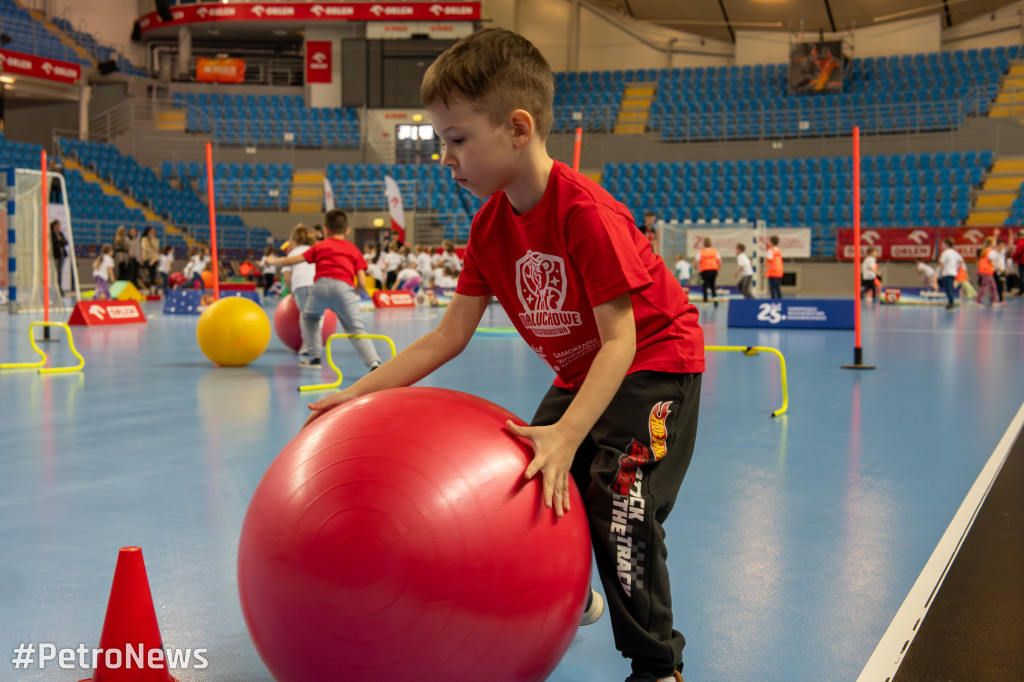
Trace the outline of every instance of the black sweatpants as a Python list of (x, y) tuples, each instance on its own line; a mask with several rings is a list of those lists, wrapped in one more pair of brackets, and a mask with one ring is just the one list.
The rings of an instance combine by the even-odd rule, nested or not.
[(700, 272), (702, 283), (703, 301), (706, 303), (709, 299), (709, 292), (712, 299), (716, 296), (715, 290), (718, 271), (716, 270), (705, 270)]
[[(599, 419), (575, 455), (571, 472), (585, 502), (597, 566), (607, 599), (616, 647), (632, 664), (634, 673), (650, 672), (663, 677), (682, 666), (683, 635), (674, 629), (664, 527), (692, 457), (697, 426), (702, 375), (642, 371), (627, 375), (604, 415)], [(576, 394), (553, 386), (541, 401), (533, 420), (533, 425), (549, 425), (558, 421)]]

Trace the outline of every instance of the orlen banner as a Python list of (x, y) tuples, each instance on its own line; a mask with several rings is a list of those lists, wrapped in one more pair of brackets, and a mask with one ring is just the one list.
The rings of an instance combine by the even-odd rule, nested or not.
[(480, 2), (352, 2), (346, 3), (324, 2), (296, 2), (288, 3), (270, 2), (222, 3), (209, 3), (189, 4), (171, 8), (172, 17), (171, 21), (161, 21), (157, 12), (148, 13), (138, 20), (141, 32), (177, 25), (214, 22), (295, 21), (310, 23), (321, 21), (379, 21), (396, 22), (419, 21), (433, 22), (476, 21), (481, 19)]
[(332, 41), (306, 41), (306, 65), (305, 82), (310, 83), (332, 83)]
[(5, 72), (10, 74), (21, 75), (63, 83), (72, 84), (76, 83), (81, 77), (81, 69), (78, 64), (7, 50), (0, 49), (0, 72)]
[(244, 59), (234, 58), (213, 59), (209, 58), (196, 58), (196, 81), (227, 83), (243, 83), (245, 79), (246, 64)]
[[(1010, 228), (988, 227), (963, 227), (877, 228), (872, 227), (861, 229), (861, 256), (865, 256), (870, 247), (878, 248), (879, 260), (890, 261), (936, 260), (941, 249), (943, 240), (948, 237), (953, 237), (954, 247), (967, 260), (974, 260), (984, 238), (993, 235), (1008, 240), (1011, 232)], [(853, 228), (842, 228), (838, 230), (837, 253), (838, 260), (852, 260), (854, 256)]]

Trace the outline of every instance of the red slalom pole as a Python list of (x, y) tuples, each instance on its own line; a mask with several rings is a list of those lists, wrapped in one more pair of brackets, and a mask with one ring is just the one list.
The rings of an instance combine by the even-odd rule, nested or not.
[(219, 264), (216, 233), (215, 209), (212, 152), (212, 142), (206, 142), (206, 156), (210, 234), (211, 244), (211, 248), (214, 301), (219, 300)]
[[(48, 211), (47, 172), (47, 154), (44, 149), (41, 153), (41, 199), (42, 235), (42, 252), (43, 294), (44, 322), (50, 323), (49, 308), (49, 244)], [(44, 325), (44, 340), (50, 340), (49, 325)]]
[(852, 144), (853, 148), (852, 165), (852, 177), (853, 205), (852, 209), (854, 238), (854, 289), (855, 293), (854, 302), (855, 339), (854, 354), (854, 363), (850, 365), (842, 365), (842, 368), (855, 369), (874, 369), (874, 366), (863, 364), (861, 336), (861, 279), (860, 275), (861, 263), (861, 208), (860, 185), (860, 151), (859, 126), (854, 126), (852, 133)]
[(572, 167), (574, 171), (579, 171), (582, 136), (582, 127), (577, 127), (575, 130), (574, 151), (573, 158), (573, 163)]

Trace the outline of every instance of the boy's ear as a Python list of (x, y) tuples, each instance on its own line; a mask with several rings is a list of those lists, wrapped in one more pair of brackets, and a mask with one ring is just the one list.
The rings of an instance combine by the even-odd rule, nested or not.
[(532, 137), (535, 131), (535, 121), (530, 113), (522, 109), (515, 109), (509, 116), (509, 126), (512, 132), (514, 147), (521, 148), (525, 146)]

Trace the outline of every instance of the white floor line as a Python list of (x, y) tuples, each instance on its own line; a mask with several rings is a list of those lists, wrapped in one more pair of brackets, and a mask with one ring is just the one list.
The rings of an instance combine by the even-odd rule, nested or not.
[(993, 483), (1006, 460), (1010, 449), (1024, 425), (1024, 404), (1022, 404), (953, 518), (925, 566), (858, 678), (858, 682), (886, 682), (894, 677), (937, 593)]

